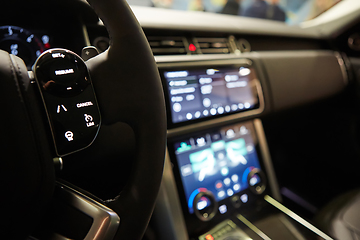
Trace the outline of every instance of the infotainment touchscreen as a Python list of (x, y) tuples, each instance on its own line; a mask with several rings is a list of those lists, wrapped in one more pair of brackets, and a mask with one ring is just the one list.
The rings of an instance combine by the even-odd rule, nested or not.
[(251, 110), (259, 107), (259, 102), (257, 84), (257, 77), (253, 67), (245, 66), (226, 66), (228, 67), (200, 68), (192, 68), (161, 72), (165, 80), (167, 87), (172, 123), (178, 123), (218, 115), (222, 115), (231, 113)]
[[(193, 203), (196, 195), (200, 192), (211, 192), (217, 202), (223, 200), (241, 192), (249, 188), (249, 181), (248, 176), (253, 169), (260, 169), (260, 165), (256, 149), (257, 141), (252, 122), (230, 126), (210, 132), (183, 139), (174, 143), (174, 150), (178, 168), (189, 212), (194, 213)], [(250, 184), (256, 185), (258, 180), (255, 176), (250, 182)], [(247, 196), (242, 196), (242, 200), (246, 201)]]

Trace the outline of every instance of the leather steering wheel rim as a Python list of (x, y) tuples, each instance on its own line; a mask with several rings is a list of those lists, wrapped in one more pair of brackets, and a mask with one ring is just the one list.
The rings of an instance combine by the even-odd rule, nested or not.
[[(115, 198), (105, 203), (120, 216), (120, 224), (114, 239), (141, 239), (152, 214), (161, 180), (166, 146), (166, 126), (165, 103), (162, 87), (156, 64), (143, 32), (127, 3), (123, 0), (91, 0), (89, 2), (108, 30), (111, 39), (109, 49), (86, 62), (91, 77), (101, 113), (102, 125), (109, 129), (120, 123), (127, 123), (132, 129), (136, 142), (136, 146), (132, 172), (127, 184), (121, 193)], [(29, 234), (52, 196), (55, 180), (55, 175), (53, 167), (50, 136), (47, 134), (49, 126), (46, 122), (38, 93), (28, 77), (26, 67), (22, 60), (3, 51), (0, 51), (0, 94), (7, 118), (2, 118), (0, 123), (3, 127), (0, 133), (4, 136), (8, 136), (1, 145), (1, 151), (10, 157), (3, 160), (1, 187), (5, 188), (5, 194), (10, 196), (6, 199), (1, 201), (1, 209), (9, 220), (5, 226), (6, 231), (3, 236), (8, 236), (12, 239), (21, 239)], [(28, 224), (21, 231), (17, 231), (19, 227), (18, 223), (20, 219)], [(98, 151), (100, 156), (104, 150), (99, 148), (94, 143), (93, 151)], [(105, 139), (107, 134), (101, 134), (101, 127), (99, 134)]]
[[(113, 124), (117, 122), (124, 122), (129, 124), (134, 131), (136, 143), (136, 153), (132, 176), (129, 183), (118, 197), (107, 205), (120, 215), (121, 222), (119, 230), (116, 235), (115, 239), (125, 238), (136, 239), (141, 238), (150, 218), (156, 199), (161, 180), (165, 155), (166, 139), (166, 119), (164, 95), (158, 71), (150, 48), (142, 30), (126, 1), (110, 0), (91, 0), (90, 3), (108, 30), (110, 37), (110, 48), (105, 52), (87, 62), (97, 96), (102, 117), (103, 124)], [(115, 105), (108, 105), (115, 100), (123, 104)]]

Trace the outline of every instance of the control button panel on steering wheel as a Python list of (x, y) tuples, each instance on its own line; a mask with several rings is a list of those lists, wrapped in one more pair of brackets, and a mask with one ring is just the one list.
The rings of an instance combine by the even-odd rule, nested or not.
[(36, 62), (33, 68), (35, 79), (39, 87), (51, 127), (56, 153), (59, 156), (63, 156), (87, 147), (94, 141), (100, 127), (101, 119), (99, 110), (91, 80), (85, 63), (77, 54), (65, 49), (52, 49), (43, 53)]

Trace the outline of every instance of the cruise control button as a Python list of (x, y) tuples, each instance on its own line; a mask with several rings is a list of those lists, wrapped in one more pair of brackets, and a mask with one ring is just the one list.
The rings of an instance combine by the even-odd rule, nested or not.
[(66, 139), (69, 141), (73, 141), (74, 139), (73, 140), (74, 135), (73, 132), (69, 131), (68, 130), (65, 134)]
[(95, 105), (90, 101), (86, 101), (88, 102), (77, 103), (76, 106), (77, 108), (81, 108)]
[(89, 127), (94, 126), (95, 124), (93, 121), (93, 117), (91, 115), (85, 114), (84, 113), (85, 123), (86, 121), (86, 126)]
[(58, 105), (57, 108), (56, 112), (59, 113), (62, 111), (67, 112), (68, 111), (66, 107), (62, 104), (63, 105)]
[(44, 54), (37, 60), (35, 70), (36, 77), (43, 91), (45, 91), (53, 95), (61, 97), (67, 97), (74, 96), (82, 92), (90, 83), (89, 78), (87, 75), (87, 70), (86, 66), (83, 62), (79, 57), (68, 50), (60, 49), (55, 49), (53, 50), (49, 50), (49, 52)]
[(88, 147), (95, 139), (99, 130), (101, 118), (95, 94), (86, 65), (80, 57), (71, 51), (63, 49), (52, 49), (43, 53), (36, 62), (34, 66), (34, 73), (35, 79), (39, 87), (47, 113), (50, 125), (55, 146), (57, 156), (64, 156), (71, 153)]

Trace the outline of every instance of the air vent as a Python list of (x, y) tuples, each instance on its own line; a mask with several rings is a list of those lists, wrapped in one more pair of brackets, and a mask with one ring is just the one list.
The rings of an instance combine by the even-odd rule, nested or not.
[(241, 53), (248, 52), (252, 51), (251, 50), (251, 46), (249, 42), (245, 39), (242, 38), (237, 41), (238, 49), (239, 49)]
[(194, 38), (194, 42), (198, 49), (198, 52), (204, 54), (227, 54), (231, 53), (231, 51), (229, 47), (229, 43), (228, 38), (211, 38), (197, 37), (199, 38)]
[(187, 42), (186, 38), (182, 37), (176, 37), (156, 36), (147, 36), (151, 48), (154, 55), (186, 55), (187, 53)]

